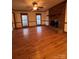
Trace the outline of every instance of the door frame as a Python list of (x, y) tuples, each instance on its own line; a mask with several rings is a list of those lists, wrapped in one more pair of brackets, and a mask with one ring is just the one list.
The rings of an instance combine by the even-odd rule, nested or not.
[[(21, 24), (22, 28), (25, 28), (29, 27), (29, 21), (28, 14), (26, 13), (20, 13), (21, 19)], [(24, 27), (23, 27), (22, 16), (23, 15), (27, 15), (28, 26)]]
[(41, 16), (41, 21), (40, 19), (41, 23), (40, 25), (37, 24), (37, 16), (36, 19), (36, 26), (40, 26), (42, 25), (42, 17), (41, 13), (36, 13), (36, 16), (39, 15)]
[[(14, 24), (15, 28), (13, 29), (16, 29), (16, 23), (15, 14), (16, 13), (12, 12), (12, 16), (14, 19)], [(12, 25), (13, 27), (13, 23), (12, 21)]]

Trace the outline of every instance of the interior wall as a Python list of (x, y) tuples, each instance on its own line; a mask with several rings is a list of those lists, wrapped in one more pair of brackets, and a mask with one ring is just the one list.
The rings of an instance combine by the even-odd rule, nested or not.
[(42, 19), (42, 24), (40, 25), (46, 25), (46, 21), (50, 20), (49, 19), (48, 16), (47, 16), (49, 12), (48, 11), (42, 12), (31, 12), (19, 11), (12, 11), (16, 14), (15, 15), (16, 27), (18, 28), (22, 28), (21, 17), (21, 13), (27, 13), (28, 14), (29, 26), (36, 26), (36, 13), (40, 13), (42, 18), (41, 21)]
[(63, 31), (64, 31), (64, 27), (65, 19), (65, 14), (66, 6), (66, 2), (67, 1), (63, 2), (49, 9), (49, 19), (51, 24), (51, 20), (57, 19), (59, 22), (59, 28)]

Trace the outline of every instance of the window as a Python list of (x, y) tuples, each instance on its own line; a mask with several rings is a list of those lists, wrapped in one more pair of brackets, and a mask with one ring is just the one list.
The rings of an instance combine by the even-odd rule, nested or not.
[(27, 14), (22, 14), (21, 18), (22, 16), (22, 27), (27, 27), (28, 25), (28, 18)]
[(41, 14), (38, 14), (36, 15), (37, 25), (41, 25)]

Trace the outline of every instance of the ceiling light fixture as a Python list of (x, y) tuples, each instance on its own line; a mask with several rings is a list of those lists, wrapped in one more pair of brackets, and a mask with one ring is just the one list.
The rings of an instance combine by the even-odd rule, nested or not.
[(35, 2), (33, 2), (33, 10), (37, 10), (38, 8), (38, 4)]

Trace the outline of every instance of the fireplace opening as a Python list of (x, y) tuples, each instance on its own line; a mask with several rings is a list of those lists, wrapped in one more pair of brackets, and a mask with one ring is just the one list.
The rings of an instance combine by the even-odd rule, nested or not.
[(56, 18), (55, 20), (52, 20), (50, 24), (51, 26), (55, 28), (59, 28), (59, 22)]

